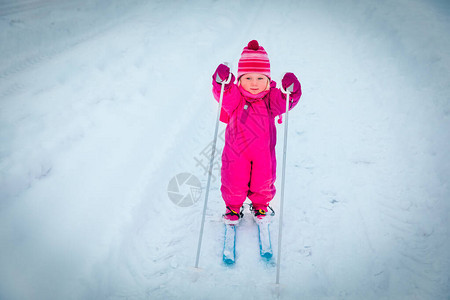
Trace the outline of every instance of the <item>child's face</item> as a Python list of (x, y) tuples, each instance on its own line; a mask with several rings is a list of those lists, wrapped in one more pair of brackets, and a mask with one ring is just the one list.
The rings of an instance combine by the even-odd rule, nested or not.
[(240, 79), (240, 84), (244, 89), (245, 90), (253, 94), (257, 94), (262, 92), (265, 91), (268, 86), (268, 79), (265, 75), (257, 73), (247, 73), (249, 74), (244, 74)]

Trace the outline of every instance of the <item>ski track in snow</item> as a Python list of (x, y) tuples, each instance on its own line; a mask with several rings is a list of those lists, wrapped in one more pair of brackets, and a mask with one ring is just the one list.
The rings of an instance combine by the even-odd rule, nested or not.
[[(65, 299), (229, 299), (231, 295), (244, 299), (449, 299), (449, 194), (450, 106), (448, 101), (450, 68), (449, 9), (443, 2), (399, 1), (395, 3), (300, 1), (248, 3), (237, 1), (155, 2), (135, 1), (134, 6), (97, 0), (81, 6), (74, 1), (23, 1), (12, 7), (0, 2), (1, 39), (18, 45), (1, 46), (0, 75), (0, 248), (0, 299), (53, 298)], [(229, 61), (235, 72), (242, 47), (251, 39), (258, 39), (270, 55), (273, 79), (278, 82), (286, 70), (298, 74), (303, 87), (302, 101), (290, 114), (287, 173), (280, 287), (275, 285), (278, 225), (278, 215), (271, 226), (274, 259), (266, 264), (259, 258), (258, 233), (248, 210), (237, 230), (236, 264), (230, 268), (222, 265), (223, 228), (219, 178), (214, 177), (209, 198), (199, 270), (194, 267), (204, 194), (197, 204), (184, 208), (174, 205), (167, 197), (167, 184), (176, 173), (191, 172), (206, 186), (207, 176), (196, 160), (212, 140), (217, 105), (211, 96), (211, 75), (218, 63)], [(278, 125), (277, 155), (281, 163), (283, 126)], [(33, 26), (42, 30), (41, 37), (33, 39)], [(275, 210), (279, 211), (279, 192), (272, 203)]]

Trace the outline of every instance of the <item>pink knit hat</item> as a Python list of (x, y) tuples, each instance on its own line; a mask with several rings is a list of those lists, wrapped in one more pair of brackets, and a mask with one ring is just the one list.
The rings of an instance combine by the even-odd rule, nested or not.
[(244, 48), (238, 63), (238, 70), (237, 77), (239, 78), (243, 75), (249, 73), (259, 73), (265, 75), (270, 78), (270, 64), (267, 52), (265, 50), (256, 40), (253, 40), (248, 43), (248, 46)]

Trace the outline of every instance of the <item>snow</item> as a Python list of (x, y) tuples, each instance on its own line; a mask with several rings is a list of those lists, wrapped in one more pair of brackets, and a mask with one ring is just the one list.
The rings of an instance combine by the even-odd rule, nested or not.
[[(446, 299), (450, 297), (449, 183), (450, 117), (450, 5), (445, 1), (280, 1), (113, 1), (31, 1), (0, 2), (0, 299), (275, 299)], [(195, 174), (205, 188), (207, 158), (204, 154), (213, 138), (217, 106), (211, 94), (211, 75), (217, 65), (227, 60), (235, 71), (242, 47), (252, 39), (257, 39), (270, 55), (273, 79), (279, 82), (284, 72), (293, 71), (300, 79), (304, 93), (298, 106), (290, 113), (283, 226), (280, 285), (275, 285), (278, 225), (278, 214), (270, 227), (275, 256), (269, 264), (259, 258), (257, 227), (248, 212), (237, 230), (236, 265), (230, 268), (221, 264), (223, 240), (221, 216), (224, 210), (216, 164), (210, 192), (199, 269), (194, 267), (205, 190), (199, 202), (187, 207), (176, 206), (168, 197), (168, 183), (179, 173)], [(278, 125), (278, 176), (281, 180), (283, 125)], [(279, 211), (279, 191), (272, 204)]]

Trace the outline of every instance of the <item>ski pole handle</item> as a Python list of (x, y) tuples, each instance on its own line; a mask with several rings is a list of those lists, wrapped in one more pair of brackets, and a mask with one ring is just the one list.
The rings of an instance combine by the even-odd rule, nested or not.
[(287, 99), (286, 100), (286, 113), (288, 112), (289, 108), (290, 99), (288, 98), (290, 98), (290, 94), (293, 92), (294, 88), (294, 83), (292, 83), (288, 88), (287, 86), (286, 91), (281, 85), (281, 88), (280, 88), (283, 93), (286, 94)]
[[(223, 98), (225, 87), (225, 85), (230, 83), (232, 78), (231, 68), (230, 71), (228, 78), (226, 80), (222, 80), (219, 75), (218, 73), (216, 76), (216, 82), (221, 83), (221, 88), (219, 100), (219, 104), (217, 116), (216, 129), (216, 136), (217, 134), (218, 124), (220, 119), (220, 115), (222, 107)], [(222, 63), (227, 66), (228, 66), (228, 63), (226, 62)]]
[(287, 86), (286, 91), (281, 85), (281, 91), (285, 94), (291, 94), (293, 91), (294, 87), (294, 83), (292, 83), (288, 88)]
[(219, 100), (219, 108), (217, 118), (218, 121), (220, 118), (220, 114), (222, 106), (223, 96), (226, 84), (230, 83), (232, 76), (231, 70), (229, 76), (227, 79), (228, 80), (222, 81), (222, 80), (218, 74), (217, 73), (216, 80), (217, 82), (221, 82), (221, 88)]

